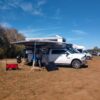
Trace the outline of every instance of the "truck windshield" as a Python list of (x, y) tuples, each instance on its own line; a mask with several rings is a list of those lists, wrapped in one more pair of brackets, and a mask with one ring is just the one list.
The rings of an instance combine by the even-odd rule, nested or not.
[(74, 54), (72, 53), (78, 53), (74, 48), (68, 47), (67, 49), (70, 53)]
[(76, 49), (81, 53), (83, 53), (83, 50), (81, 49)]

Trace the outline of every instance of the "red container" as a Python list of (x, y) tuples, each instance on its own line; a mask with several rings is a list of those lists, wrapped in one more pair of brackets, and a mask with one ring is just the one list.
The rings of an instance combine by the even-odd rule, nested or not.
[(11, 69), (18, 69), (18, 64), (6, 64), (6, 70)]

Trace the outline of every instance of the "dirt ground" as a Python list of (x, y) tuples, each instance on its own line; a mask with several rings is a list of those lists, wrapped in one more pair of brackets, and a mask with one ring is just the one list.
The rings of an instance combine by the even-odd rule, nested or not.
[[(88, 67), (86, 68), (76, 69), (69, 67), (60, 67), (59, 70), (52, 71), (48, 72), (47, 70), (37, 71), (31, 71), (30, 67), (20, 65), (21, 70), (13, 70), (5, 71), (5, 60), (1, 61), (0, 62), (0, 100), (100, 100), (100, 57), (94, 57), (93, 60), (89, 61), (88, 62)], [(15, 61), (13, 60), (6, 60), (9, 61)]]

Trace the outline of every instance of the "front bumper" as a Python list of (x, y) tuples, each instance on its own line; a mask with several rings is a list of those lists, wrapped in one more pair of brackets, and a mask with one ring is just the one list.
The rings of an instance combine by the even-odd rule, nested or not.
[(87, 55), (86, 60), (92, 60), (93, 57), (92, 56), (88, 56)]
[(81, 63), (82, 61), (82, 65), (87, 65), (87, 60), (82, 60)]

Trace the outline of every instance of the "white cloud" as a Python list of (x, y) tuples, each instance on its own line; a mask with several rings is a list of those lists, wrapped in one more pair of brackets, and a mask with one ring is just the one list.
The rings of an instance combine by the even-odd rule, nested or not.
[(29, 1), (27, 0), (28, 1), (20, 0), (5, 0), (1, 2), (0, 0), (0, 10), (10, 10), (19, 9), (24, 12), (28, 13), (34, 16), (43, 16), (47, 18), (58, 20), (61, 19), (61, 12), (60, 8), (58, 8), (52, 11), (54, 11), (54, 14), (53, 12), (51, 17), (49, 16), (50, 17), (46, 16), (46, 15), (44, 11), (43, 10), (43, 6), (47, 4), (47, 0), (34, 0), (34, 2)]
[(78, 41), (84, 39), (81, 37), (77, 37), (79, 38), (75, 37), (69, 37), (66, 39), (70, 42)]
[(9, 28), (10, 26), (11, 28), (11, 24), (10, 24), (6, 22), (1, 22), (3, 23), (0, 23), (1, 26)]
[(33, 9), (32, 14), (35, 15), (43, 16), (45, 14), (43, 13), (41, 8), (38, 9)]
[(46, 4), (46, 0), (38, 0), (37, 4), (38, 6), (42, 6), (42, 5)]
[(60, 8), (57, 8), (55, 11), (55, 13), (53, 17), (51, 18), (57, 20), (61, 19), (61, 12)]
[(21, 9), (25, 11), (32, 11), (33, 9), (33, 7), (31, 3), (22, 3), (20, 6)]
[[(53, 36), (57, 35), (57, 31), (56, 33), (49, 33), (49, 29), (50, 31), (53, 30), (58, 29), (62, 27), (52, 27), (50, 28), (35, 28), (37, 29), (29, 28), (19, 30), (20, 33), (22, 33), (27, 37), (44, 37)], [(47, 31), (48, 31), (48, 32), (47, 33)], [(60, 35), (60, 34), (59, 33), (59, 35)]]
[(33, 6), (32, 14), (34, 15), (38, 15), (43, 16), (44, 14), (43, 9), (42, 11), (42, 6), (46, 4), (46, 0), (37, 0), (36, 4)]
[(43, 15), (43, 13), (41, 7), (40, 7), (36, 4), (35, 6), (31, 5), (33, 4), (29, 2), (27, 3), (23, 2), (25, 3), (21, 3), (19, 7), (24, 11), (32, 14), (33, 15)]
[(0, 10), (9, 10), (11, 8), (9, 6), (3, 5), (4, 6), (0, 5)]
[(15, 8), (19, 8), (23, 11), (27, 12), (33, 15), (43, 15), (42, 6), (46, 4), (46, 0), (37, 0), (36, 3), (34, 1), (34, 5), (32, 2), (21, 0), (5, 0), (1, 2), (0, 0), (0, 10), (9, 10), (10, 9), (11, 10)]
[(79, 43), (77, 42), (81, 43), (81, 41), (85, 40), (87, 35), (88, 35), (88, 33), (82, 30), (72, 30), (67, 33), (72, 35), (69, 37), (67, 37), (67, 40), (70, 42), (75, 43)]
[(73, 33), (77, 35), (84, 36), (82, 35), (87, 35), (88, 33), (84, 31), (80, 30), (72, 30), (72, 34)]
[(20, 4), (22, 0), (2, 0), (0, 3), (0, 9), (3, 10), (9, 10), (10, 8), (10, 10), (14, 8), (17, 8), (19, 4)]

